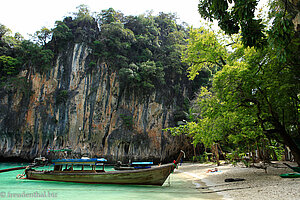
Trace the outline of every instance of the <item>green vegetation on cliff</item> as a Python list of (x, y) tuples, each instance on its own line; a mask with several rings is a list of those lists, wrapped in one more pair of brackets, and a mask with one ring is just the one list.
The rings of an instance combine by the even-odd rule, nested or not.
[(98, 40), (94, 41), (94, 55), (100, 58), (110, 66), (120, 71), (119, 72), (123, 87), (136, 90), (145, 94), (151, 93), (157, 87), (167, 87), (174, 84), (169, 83), (177, 79), (182, 79), (182, 74), (185, 73), (186, 65), (180, 62), (181, 51), (186, 43), (187, 33), (187, 29), (180, 25), (176, 24), (176, 18), (174, 15), (161, 13), (157, 16), (148, 15), (130, 16), (124, 16), (123, 14), (112, 9), (108, 9), (101, 12), (98, 16), (100, 27), (100, 35)]
[[(12, 86), (16, 85), (18, 79), (24, 82), (24, 86), (28, 86), (30, 92), (30, 76), (37, 72), (47, 74), (53, 66), (54, 60), (61, 56), (64, 63), (70, 55), (64, 55), (68, 48), (72, 48), (75, 43), (83, 43), (88, 46), (90, 50), (86, 64), (86, 73), (91, 73), (95, 70), (98, 70), (100, 65), (104, 63), (108, 65), (110, 72), (117, 72), (119, 78), (121, 95), (134, 95), (140, 98), (145, 98), (157, 91), (163, 94), (159, 100), (163, 102), (167, 105), (172, 105), (174, 98), (178, 104), (174, 115), (175, 123), (187, 118), (189, 100), (183, 96), (191, 97), (196, 90), (202, 85), (208, 85), (211, 74), (211, 70), (202, 70), (197, 78), (193, 81), (188, 81), (186, 69), (188, 68), (187, 64), (181, 62), (181, 54), (187, 43), (188, 33), (189, 28), (176, 22), (176, 16), (172, 14), (160, 13), (155, 16), (150, 13), (137, 16), (126, 16), (122, 13), (111, 8), (106, 10), (103, 10), (97, 14), (91, 14), (87, 6), (80, 5), (77, 12), (65, 18), (61, 21), (56, 21), (54, 29), (50, 29), (43, 27), (32, 35), (30, 40), (25, 40), (18, 34), (11, 36), (10, 30), (1, 24), (0, 64), (1, 82), (3, 86)], [(67, 99), (62, 91), (66, 92), (69, 88), (60, 88), (56, 93), (56, 101), (57, 105), (65, 102)], [(20, 72), (26, 72), (21, 79)], [(184, 88), (190, 88), (185, 91)]]
[(20, 81), (23, 82), (23, 86), (26, 84), (24, 79), (16, 76), (23, 70), (28, 70), (27, 77), (34, 73), (35, 71), (40, 72), (45, 72), (52, 67), (53, 56), (53, 52), (45, 46), (42, 46), (38, 44), (28, 40), (24, 40), (22, 36), (17, 33), (13, 36), (11, 35), (11, 31), (6, 27), (0, 23), (0, 81), (1, 87), (11, 88), (18, 87)]

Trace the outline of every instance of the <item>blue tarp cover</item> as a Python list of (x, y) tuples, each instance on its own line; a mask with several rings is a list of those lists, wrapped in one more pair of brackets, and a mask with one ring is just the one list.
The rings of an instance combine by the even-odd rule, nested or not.
[(154, 163), (152, 162), (132, 162), (132, 165), (151, 165)]

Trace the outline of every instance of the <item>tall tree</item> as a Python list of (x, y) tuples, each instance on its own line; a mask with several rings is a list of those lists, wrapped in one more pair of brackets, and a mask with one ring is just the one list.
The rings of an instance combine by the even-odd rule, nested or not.
[(51, 39), (52, 35), (52, 31), (49, 29), (45, 27), (42, 27), (41, 30), (36, 31), (34, 35), (32, 36), (34, 41), (35, 41), (39, 44), (43, 46), (45, 46), (50, 39)]
[(0, 41), (4, 35), (11, 33), (11, 30), (4, 25), (2, 24), (0, 24)]
[(78, 11), (73, 13), (73, 14), (77, 20), (82, 21), (92, 21), (94, 20), (90, 13), (89, 7), (86, 5), (82, 4), (80, 5), (77, 7), (76, 7)]
[[(237, 40), (233, 41), (232, 51), (225, 54), (224, 62), (213, 62), (222, 64), (223, 69), (216, 74), (213, 80), (212, 95), (211, 101), (199, 100), (204, 108), (201, 112), (200, 124), (205, 123), (212, 126), (210, 130), (213, 132), (231, 135), (237, 131), (245, 130), (248, 136), (255, 128), (257, 133), (262, 132), (266, 138), (274, 139), (284, 144), (290, 148), (298, 165), (300, 165), (300, 101), (299, 44), (298, 40), (299, 34), (298, 21), (294, 21), (299, 10), (295, 3), (300, 1), (273, 1), (267, 21), (272, 26), (268, 28), (260, 24), (261, 20), (256, 20), (254, 14), (257, 2), (253, 0), (235, 0), (231, 1), (207, 0), (200, 0), (199, 11), (202, 16), (210, 20), (217, 19), (221, 28), (228, 34), (234, 34), (241, 28), (241, 40), (243, 45)], [(201, 36), (202, 32), (196, 33), (197, 37), (191, 37), (188, 48), (185, 52), (183, 57), (190, 65), (190, 78), (195, 77), (202, 68), (208, 66), (207, 57), (210, 54), (219, 59), (219, 54), (212, 54), (216, 49), (209, 48), (206, 54), (201, 53), (207, 47), (216, 46), (213, 40), (204, 42)], [(231, 118), (242, 119), (233, 123)], [(229, 3), (234, 3), (229, 10)], [(202, 130), (208, 133), (210, 129)], [(242, 128), (235, 131), (236, 127)], [(228, 125), (233, 127), (228, 129)]]

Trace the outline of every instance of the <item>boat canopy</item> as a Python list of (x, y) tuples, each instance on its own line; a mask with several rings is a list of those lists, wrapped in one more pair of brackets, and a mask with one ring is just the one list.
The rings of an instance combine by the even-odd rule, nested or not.
[(77, 165), (95, 165), (100, 164), (100, 165), (107, 161), (106, 159), (102, 158), (91, 158), (89, 159), (60, 159), (52, 160), (53, 165), (67, 165), (65, 164), (72, 165), (70, 164)]

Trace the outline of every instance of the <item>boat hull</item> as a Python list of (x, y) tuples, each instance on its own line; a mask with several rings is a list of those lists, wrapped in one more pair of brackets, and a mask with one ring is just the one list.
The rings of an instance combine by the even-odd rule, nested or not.
[(285, 174), (281, 174), (280, 177), (285, 178), (300, 178), (300, 173), (289, 173)]
[(26, 173), (26, 178), (34, 180), (57, 181), (66, 182), (86, 183), (97, 184), (120, 184), (143, 185), (157, 185), (161, 186), (163, 184), (175, 167), (173, 164), (167, 164), (147, 169), (120, 171), (94, 172), (77, 171), (69, 172), (65, 172), (59, 171), (61, 172), (49, 171), (38, 171), (28, 170)]

